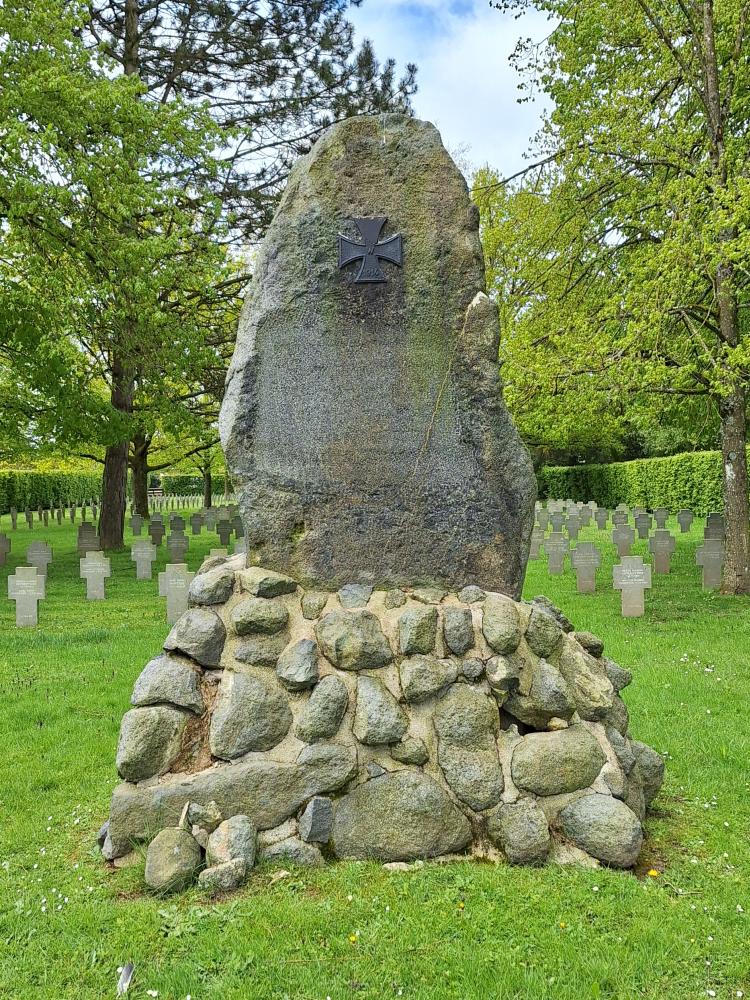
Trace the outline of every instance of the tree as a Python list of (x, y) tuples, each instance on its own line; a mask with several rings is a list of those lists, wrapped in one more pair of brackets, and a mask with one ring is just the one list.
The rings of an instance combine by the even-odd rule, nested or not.
[[(710, 402), (718, 420), (723, 461), (727, 531), (724, 591), (750, 593), (746, 419), (750, 369), (748, 326), (748, 219), (750, 191), (746, 178), (750, 148), (750, 60), (748, 56), (749, 5), (731, 0), (716, 5), (710, 0), (656, 6), (648, 0), (510, 0), (501, 6), (517, 11), (531, 6), (548, 13), (556, 25), (541, 49), (522, 43), (516, 56), (553, 102), (540, 141), (540, 163), (526, 171), (521, 192), (511, 187), (508, 209), (520, 233), (519, 275), (527, 281), (515, 333), (528, 347), (527, 359), (547, 386), (551, 376), (543, 373), (544, 361), (561, 348), (560, 382), (595, 420), (591, 401), (596, 400), (605, 421), (610, 417), (609, 401), (653, 395)], [(526, 217), (518, 210), (524, 198), (533, 208)]]

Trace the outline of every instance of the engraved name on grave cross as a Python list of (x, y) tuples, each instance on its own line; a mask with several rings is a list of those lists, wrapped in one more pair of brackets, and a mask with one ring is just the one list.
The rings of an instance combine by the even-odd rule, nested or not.
[(638, 617), (643, 615), (645, 611), (644, 591), (651, 587), (651, 567), (643, 562), (640, 556), (625, 556), (621, 563), (613, 566), (613, 588), (621, 591), (621, 612), (623, 617)]
[(80, 577), (86, 580), (87, 587), (86, 600), (105, 600), (105, 580), (111, 576), (110, 560), (99, 551), (89, 551), (84, 558), (80, 559)]
[(658, 574), (669, 574), (670, 570), (671, 557), (675, 550), (676, 544), (676, 540), (667, 529), (660, 528), (655, 531), (649, 541), (649, 549), (654, 557), (654, 571)]
[(167, 620), (168, 624), (174, 624), (177, 620), (188, 608), (188, 591), (195, 574), (190, 572), (186, 564), (175, 564), (171, 563), (166, 566), (164, 571), (158, 574), (159, 596), (167, 598)]
[(136, 580), (150, 580), (152, 577), (152, 565), (156, 558), (157, 551), (156, 548), (150, 540), (140, 539), (132, 544), (131, 549), (131, 559), (136, 565)]
[(38, 625), (38, 601), (45, 597), (45, 587), (44, 578), (39, 575), (35, 567), (31, 566), (18, 566), (14, 575), (8, 577), (8, 597), (16, 602), (16, 626), (21, 627), (32, 627)]
[(595, 544), (591, 542), (581, 542), (571, 553), (571, 562), (576, 573), (577, 589), (578, 593), (594, 593), (596, 589), (596, 572), (601, 564), (601, 554)]
[(724, 558), (724, 543), (722, 538), (714, 538), (706, 537), (703, 543), (696, 551), (696, 564), (702, 567), (702, 588), (707, 589), (717, 589), (721, 587)]
[(544, 547), (548, 562), (548, 575), (562, 575), (564, 571), (565, 556), (569, 548), (569, 543), (567, 538), (560, 532), (554, 532), (544, 541)]

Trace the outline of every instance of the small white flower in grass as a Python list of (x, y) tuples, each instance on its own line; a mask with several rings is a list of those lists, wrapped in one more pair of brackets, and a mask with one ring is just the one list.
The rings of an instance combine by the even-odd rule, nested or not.
[(737, 904), (736, 908), (736, 912), (740, 914), (744, 913), (744, 911), (743, 907), (739, 904)]
[(34, 863), (33, 867), (34, 869), (38, 869), (38, 863)]
[(47, 907), (45, 906), (41, 906), (41, 912), (45, 913), (47, 911)]
[(744, 997), (744, 993), (742, 990), (738, 990), (734, 993), (735, 997), (740, 998)]
[(713, 936), (711, 936), (709, 935), (707, 939), (709, 942), (713, 942), (714, 940)]
[(347, 899), (349, 902), (353, 901), (353, 896), (352, 894), (348, 894), (347, 897)]
[(599, 887), (596, 885), (592, 887), (592, 892), (597, 892), (599, 891)]
[(708, 988), (706, 992), (709, 997), (716, 997), (716, 991)]
[(724, 827), (727, 828), (729, 827), (729, 823), (728, 821), (724, 821)]
[(147, 996), (152, 997), (158, 997), (158, 994), (159, 995), (157, 990), (147, 990), (146, 992)]

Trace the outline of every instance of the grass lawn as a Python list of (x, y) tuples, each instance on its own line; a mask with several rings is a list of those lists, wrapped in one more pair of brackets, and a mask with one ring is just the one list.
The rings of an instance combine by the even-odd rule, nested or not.
[[(581, 539), (606, 539), (598, 594), (579, 597), (571, 569), (561, 578), (548, 578), (544, 562), (530, 563), (525, 595), (548, 594), (576, 625), (601, 635), (611, 656), (634, 671), (634, 684), (624, 692), (634, 734), (668, 756), (666, 786), (657, 798), (639, 871), (659, 869), (659, 877), (567, 868), (526, 869), (470, 862), (426, 865), (408, 873), (387, 873), (377, 864), (340, 864), (321, 871), (298, 871), (272, 884), (270, 870), (256, 869), (244, 891), (213, 905), (196, 890), (171, 900), (156, 899), (143, 890), (142, 866), (110, 871), (93, 845), (115, 783), (114, 756), (118, 730), (135, 678), (166, 636), (165, 605), (154, 581), (137, 583), (128, 552), (113, 557), (106, 602), (88, 604), (78, 570), (73, 526), (10, 530), (8, 516), (1, 519), (13, 545), (0, 587), (34, 538), (48, 538), (55, 552), (37, 630), (16, 630), (12, 602), (0, 600), (0, 998), (113, 998), (120, 965), (136, 963), (129, 998), (239, 998), (318, 1000), (350, 998), (619, 998), (750, 997), (750, 601), (703, 593), (693, 556), (703, 525), (679, 539), (670, 577), (655, 577), (644, 619), (624, 621), (619, 614), (619, 594), (610, 589), (614, 546), (594, 528), (582, 532)], [(218, 538), (206, 535), (192, 541), (188, 561), (193, 569)], [(167, 555), (163, 545), (155, 569), (162, 569)], [(646, 542), (637, 542), (634, 551), (646, 555)]]

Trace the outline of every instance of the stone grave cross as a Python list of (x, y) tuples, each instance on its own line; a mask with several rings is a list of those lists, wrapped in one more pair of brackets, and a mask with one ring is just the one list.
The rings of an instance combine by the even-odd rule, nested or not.
[(669, 511), (665, 508), (654, 508), (653, 515), (657, 529), (665, 529), (669, 515)]
[(569, 540), (577, 540), (581, 524), (581, 520), (580, 515), (576, 512), (571, 512), (568, 517), (567, 524), (567, 529)]
[(105, 600), (105, 580), (111, 576), (110, 560), (100, 552), (90, 551), (80, 561), (80, 576), (86, 580), (87, 586), (87, 600)]
[(156, 558), (157, 551), (156, 548), (150, 540), (140, 539), (132, 544), (131, 549), (131, 561), (135, 562), (136, 566), (136, 580), (150, 580), (152, 577), (152, 564)]
[(45, 597), (45, 584), (44, 577), (40, 576), (35, 566), (18, 566), (14, 575), (8, 577), (8, 597), (16, 602), (16, 626), (21, 627), (32, 627), (38, 625), (38, 601)]
[(720, 539), (723, 541), (725, 537), (725, 524), (723, 515), (719, 513), (713, 512), (708, 515), (704, 531), (704, 539)]
[(635, 532), (634, 528), (627, 524), (619, 524), (613, 530), (611, 534), (612, 540), (617, 548), (618, 555), (621, 559), (630, 555), (631, 548), (635, 538)]
[(648, 539), (652, 520), (651, 516), (648, 512), (640, 511), (634, 516), (634, 522), (640, 539)]
[(148, 529), (148, 533), (154, 545), (160, 546), (165, 534), (165, 528), (163, 522), (152, 517)]
[(613, 567), (613, 581), (614, 589), (621, 591), (621, 611), (623, 617), (638, 617), (643, 615), (645, 611), (644, 591), (651, 587), (651, 567), (643, 562), (641, 556), (625, 556), (620, 563)]
[(188, 608), (188, 591), (195, 574), (189, 571), (187, 565), (183, 563), (179, 564), (171, 563), (166, 566), (165, 570), (158, 575), (159, 595), (167, 598), (167, 620), (168, 624), (174, 624), (177, 620)]
[(179, 563), (183, 561), (188, 550), (189, 544), (188, 537), (180, 531), (174, 530), (167, 539), (167, 547), (170, 561), (174, 563)]
[(540, 548), (544, 541), (545, 536), (544, 531), (539, 525), (535, 525), (531, 534), (529, 558), (533, 560), (539, 559), (540, 553)]
[(130, 526), (134, 536), (140, 536), (142, 532), (143, 522), (142, 516), (138, 514), (132, 514), (130, 521)]
[(3, 533), (0, 533), (0, 567), (5, 565), (7, 556), (11, 548), (11, 543), (7, 536)]
[(544, 547), (548, 562), (548, 575), (562, 575), (564, 571), (564, 565), (566, 554), (569, 548), (569, 543), (567, 538), (560, 532), (554, 532), (544, 541)]
[(36, 541), (27, 547), (26, 554), (26, 559), (27, 563), (35, 567), (41, 575), (46, 578), (48, 565), (52, 560), (53, 555), (51, 547), (45, 541)]
[(677, 519), (679, 525), (682, 533), (686, 533), (690, 530), (694, 517), (693, 512), (688, 509), (683, 509), (678, 512)]
[(227, 547), (232, 533), (232, 526), (229, 520), (222, 519), (217, 522), (216, 529), (221, 545)]
[(667, 529), (659, 528), (654, 533), (649, 541), (649, 549), (654, 557), (654, 571), (658, 574), (669, 574), (670, 568), (671, 557), (675, 550), (676, 544), (676, 540)]
[(571, 553), (571, 561), (576, 574), (578, 593), (594, 593), (596, 589), (596, 572), (601, 564), (602, 557), (596, 545), (591, 542), (581, 542)]
[(609, 512), (607, 508), (601, 507), (597, 507), (594, 513), (594, 519), (600, 531), (606, 529), (609, 518)]
[(193, 513), (190, 518), (191, 533), (194, 536), (200, 535), (203, 522), (203, 516), (199, 513)]
[(702, 546), (696, 550), (696, 564), (702, 567), (702, 585), (704, 589), (717, 589), (721, 587), (724, 558), (724, 543), (722, 538), (714, 538), (706, 537)]

